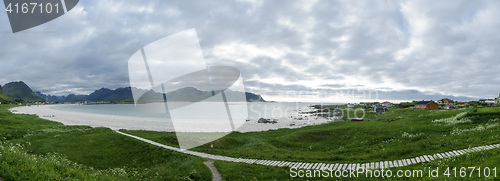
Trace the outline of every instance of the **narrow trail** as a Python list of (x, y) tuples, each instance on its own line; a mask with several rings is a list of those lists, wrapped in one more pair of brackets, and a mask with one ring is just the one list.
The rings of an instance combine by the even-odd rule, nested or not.
[(405, 159), (389, 161), (384, 161), (364, 163), (318, 163), (296, 162), (269, 160), (251, 159), (237, 158), (210, 154), (182, 149), (165, 145), (146, 139), (115, 130), (116, 132), (151, 144), (175, 151), (200, 157), (215, 160), (246, 163), (251, 164), (256, 164), (268, 166), (287, 167), (293, 167), (301, 169), (318, 169), (341, 170), (355, 170), (359, 168), (369, 169), (390, 168), (401, 167), (441, 159), (462, 155), (473, 152), (488, 150), (500, 147), (500, 144), (495, 144), (475, 147), (459, 150), (455, 150), (441, 153), (437, 153), (433, 155), (425, 155), (417, 157)]
[(209, 161), (204, 162), (204, 164), (211, 170), (212, 174), (212, 180), (215, 181), (221, 181), (222, 179), (222, 178), (216, 167), (214, 166), (213, 162)]

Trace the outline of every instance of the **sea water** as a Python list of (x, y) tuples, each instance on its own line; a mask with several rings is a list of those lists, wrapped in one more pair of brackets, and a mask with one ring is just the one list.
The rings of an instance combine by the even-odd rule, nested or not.
[[(300, 111), (307, 110), (308, 106), (321, 104), (326, 105), (338, 105), (335, 103), (302, 103), (294, 102), (296, 103), (273, 102), (231, 102), (230, 106), (247, 106), (248, 118), (250, 120), (257, 120), (261, 118), (274, 119), (296, 117)], [(135, 117), (148, 117), (163, 118), (168, 116), (164, 113), (148, 113), (137, 110), (134, 104), (109, 104), (83, 105), (69, 104), (67, 105), (53, 106), (52, 109), (67, 111), (90, 113), (98, 114), (113, 115)], [(200, 118), (213, 117), (212, 112), (206, 110), (202, 107), (191, 110), (186, 110), (176, 115), (182, 118)], [(244, 112), (233, 112), (230, 114), (244, 114)]]

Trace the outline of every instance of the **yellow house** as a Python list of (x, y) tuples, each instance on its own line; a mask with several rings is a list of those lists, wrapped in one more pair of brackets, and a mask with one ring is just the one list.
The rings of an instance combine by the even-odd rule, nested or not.
[(454, 105), (454, 101), (450, 99), (446, 98), (444, 99), (440, 99), (442, 100), (437, 101), (437, 104), (441, 106), (450, 105)]
[(414, 109), (437, 109), (435, 110), (439, 109), (438, 103), (437, 105), (434, 101), (430, 100), (432, 101), (420, 101), (416, 103), (415, 104)]
[(468, 102), (457, 102), (457, 106), (463, 107), (468, 106)]

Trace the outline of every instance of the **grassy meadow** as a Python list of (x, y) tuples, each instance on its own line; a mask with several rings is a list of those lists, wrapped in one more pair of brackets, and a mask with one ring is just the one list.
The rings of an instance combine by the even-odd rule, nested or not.
[(107, 128), (93, 128), (85, 126), (65, 126), (59, 123), (45, 120), (33, 115), (19, 115), (13, 114), (8, 111), (9, 106), (1, 105), (0, 110), (0, 180), (7, 180), (211, 180), (211, 172), (203, 163), (203, 159), (157, 147), (119, 134)]
[[(389, 112), (382, 114), (365, 112), (365, 121), (361, 122), (344, 121), (295, 129), (282, 129), (264, 132), (244, 133), (232, 133), (218, 140), (193, 149), (197, 151), (220, 155), (236, 157), (304, 162), (351, 163), (360, 163), (376, 161), (394, 160), (432, 154), (437, 153), (496, 143), (500, 142), (500, 117), (495, 113), (500, 113), (498, 107), (475, 108), (448, 110), (425, 110), (390, 108)], [(274, 168), (256, 165), (243, 165), (218, 161), (216, 164), (225, 178), (233, 178), (256, 179), (260, 178), (271, 179), (278, 177), (280, 179), (290, 179), (288, 169)], [(499, 150), (495, 149), (488, 152), (472, 153), (465, 156), (428, 163), (410, 166), (406, 169), (416, 169), (440, 166), (499, 166), (500, 161)], [(176, 145), (175, 134), (149, 131), (125, 131), (129, 133), (169, 145)], [(343, 108), (344, 114), (353, 117), (361, 117), (354, 115), (354, 110), (361, 107)], [(213, 143), (214, 149), (209, 148)], [(238, 172), (238, 170), (245, 170), (245, 172)], [(469, 117), (469, 114), (477, 115)]]
[[(422, 110), (390, 108), (388, 113), (381, 114), (366, 112), (363, 122), (342, 121), (296, 129), (282, 129), (263, 132), (243, 133), (232, 133), (220, 139), (191, 150), (213, 154), (236, 157), (304, 162), (353, 163), (394, 160), (496, 143), (500, 141), (500, 109), (495, 106), (452, 110)], [(93, 128), (86, 126), (65, 126), (59, 123), (45, 120), (33, 115), (18, 115), (8, 112), (9, 106), (0, 104), (0, 180), (211, 180), (211, 173), (203, 163), (206, 159), (199, 158), (157, 147), (119, 134), (107, 128)], [(289, 168), (269, 167), (260, 165), (215, 161), (215, 165), (225, 180), (295, 180), (298, 178), (291, 178)], [(420, 169), (470, 166), (494, 168), (500, 165), (500, 148), (451, 158), (399, 168), (397, 169)], [(178, 146), (175, 133), (123, 130), (121, 131), (172, 146)], [(354, 110), (360, 107), (343, 108), (344, 114), (354, 117)], [(364, 180), (368, 178), (334, 178), (342, 180)], [(482, 179), (474, 175), (471, 180)], [(441, 177), (428, 179), (443, 180)], [(402, 178), (390, 178), (399, 181)], [(213, 143), (214, 149), (209, 148)]]
[[(496, 115), (490, 115), (470, 117), (465, 117), (473, 109), (455, 110), (420, 110), (395, 108), (384, 114), (372, 113), (366, 113), (364, 122), (341, 121), (322, 125), (305, 127), (300, 129), (282, 129), (263, 132), (241, 133), (233, 133), (215, 141), (193, 149), (197, 151), (221, 155), (246, 158), (266, 159), (307, 162), (332, 162), (353, 163), (400, 159), (441, 152), (495, 143), (500, 140), (500, 121)], [(170, 145), (176, 145), (175, 134), (145, 131), (126, 131), (128, 133)], [(213, 143), (214, 149), (209, 149)]]

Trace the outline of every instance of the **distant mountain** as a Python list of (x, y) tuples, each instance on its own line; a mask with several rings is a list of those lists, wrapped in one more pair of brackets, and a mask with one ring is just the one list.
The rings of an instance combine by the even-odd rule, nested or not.
[[(212, 92), (213, 91), (204, 91), (191, 87), (186, 87), (173, 91), (169, 92), (165, 95), (168, 101), (181, 102), (187, 101), (188, 102), (201, 101), (205, 100), (214, 101), (220, 101), (218, 100), (214, 100), (208, 99), (214, 94), (218, 94), (221, 92), (220, 90)], [(233, 91), (229, 89), (224, 90), (227, 101), (240, 102), (246, 101), (251, 102), (265, 102), (265, 100), (259, 95), (247, 92), (245, 92), (245, 97), (242, 97), (241, 92)], [(138, 102), (154, 102), (163, 101), (163, 94), (152, 91), (147, 91), (141, 98)]]
[[(178, 102), (185, 101), (189, 102), (200, 101), (208, 98), (211, 97), (212, 93), (207, 91), (202, 91), (192, 87), (186, 87), (173, 91), (169, 92), (165, 94), (165, 98), (169, 101)], [(142, 94), (138, 101), (140, 103), (161, 102), (164, 100), (163, 94), (161, 93), (156, 92), (152, 90), (147, 91), (135, 88), (134, 87), (134, 91), (139, 94)]]
[(48, 102), (69, 102), (82, 101), (86, 101), (88, 96), (89, 95), (80, 95), (70, 94), (67, 96), (60, 96), (50, 95), (46, 95), (38, 91), (34, 93), (36, 94), (43, 99)]
[(88, 95), (80, 95), (70, 94), (67, 96), (62, 96), (46, 95), (40, 92), (35, 92), (38, 96), (49, 102), (69, 102), (84, 101), (99, 102), (104, 101), (108, 102), (115, 101), (133, 101), (132, 94), (129, 86), (125, 88), (120, 88), (113, 90), (105, 88), (103, 88), (99, 89)]
[(248, 102), (266, 102), (261, 96), (261, 95), (256, 94), (248, 92), (245, 92), (245, 95)]
[(46, 101), (51, 102), (59, 102), (58, 100), (58, 96), (53, 96), (49, 94), (50, 95), (45, 95), (38, 91), (34, 93)]
[[(36, 94), (47, 101), (52, 102), (64, 102), (87, 101), (95, 102), (106, 101), (106, 102), (113, 101), (133, 101), (132, 89), (136, 92), (143, 93), (143, 96), (141, 97), (141, 101), (148, 102), (156, 102), (163, 101), (163, 94), (148, 90), (137, 89), (137, 88), (126, 87), (124, 88), (120, 88), (113, 90), (105, 88), (99, 89), (88, 95), (77, 95), (71, 94), (67, 96), (61, 96), (45, 95), (37, 91)], [(166, 95), (168, 101), (199, 101), (204, 100), (212, 96), (212, 91), (204, 91), (191, 87), (186, 87), (184, 88), (169, 92)], [(251, 93), (245, 92), (245, 95), (246, 101), (252, 102), (265, 102), (265, 100), (259, 95)], [(226, 96), (230, 100), (245, 101), (245, 100), (238, 100), (238, 95), (236, 91), (226, 90)]]
[(125, 87), (127, 88), (120, 88), (113, 90), (105, 88), (101, 88), (101, 89), (95, 91), (89, 95), (87, 99), (90, 101), (96, 102), (101, 101), (133, 101), (132, 93), (130, 87)]
[(197, 89), (193, 87), (188, 87), (184, 88), (169, 92), (166, 94), (167, 100), (172, 101), (200, 101), (208, 98), (212, 96), (212, 92), (206, 91), (202, 91)]
[(4, 85), (1, 91), (10, 97), (11, 97), (15, 99), (18, 99), (26, 101), (34, 101), (32, 102), (39, 101), (44, 101), (44, 100), (34, 93), (30, 87), (23, 82), (21, 81), (19, 82), (11, 82)]

